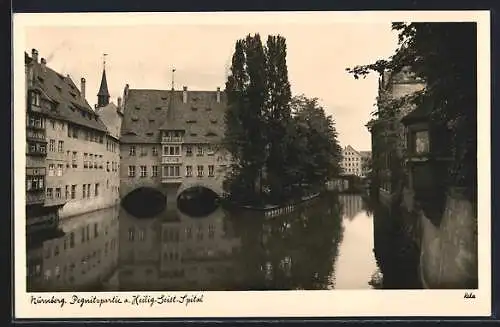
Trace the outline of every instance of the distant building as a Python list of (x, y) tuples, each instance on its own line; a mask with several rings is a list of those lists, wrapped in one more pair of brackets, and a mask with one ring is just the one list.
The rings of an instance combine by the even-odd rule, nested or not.
[[(43, 210), (35, 212), (27, 208), (27, 224), (40, 220), (36, 217), (47, 217), (47, 210), (63, 218), (115, 205), (119, 192), (108, 188), (108, 181), (113, 175), (113, 171), (107, 171), (105, 163), (109, 161), (118, 161), (118, 152), (113, 152), (112, 148), (119, 149), (116, 137), (109, 134), (106, 126), (99, 116), (90, 106), (85, 97), (85, 78), (81, 79), (80, 91), (69, 76), (64, 76), (48, 67), (44, 58), (39, 59), (37, 50), (33, 49), (31, 58), (25, 53), (28, 90), (27, 145), (27, 203), (30, 207), (33, 202), (41, 203), (40, 189), (44, 189)], [(114, 146), (105, 146), (110, 143)]]
[(189, 91), (185, 86), (182, 91), (170, 90), (131, 89), (126, 85), (123, 98), (123, 120), (120, 139), (121, 145), (121, 182), (120, 191), (122, 198), (135, 189), (142, 187), (152, 187), (167, 195), (167, 202), (175, 200), (182, 190), (195, 186), (203, 186), (220, 194), (222, 190), (222, 183), (230, 161), (228, 152), (223, 148), (221, 143), (224, 132), (224, 115), (226, 108), (225, 96), (218, 87), (216, 91)]
[(349, 175), (362, 176), (362, 157), (361, 153), (354, 149), (351, 145), (348, 145), (342, 149), (342, 157), (341, 166), (343, 170), (344, 175)]

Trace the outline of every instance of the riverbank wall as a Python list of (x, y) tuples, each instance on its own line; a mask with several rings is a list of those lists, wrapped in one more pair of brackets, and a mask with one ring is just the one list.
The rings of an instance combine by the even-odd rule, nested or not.
[(477, 217), (472, 203), (466, 198), (461, 190), (456, 188), (450, 188), (447, 193), (443, 212), (438, 224), (433, 222), (420, 207), (419, 203), (415, 201), (413, 192), (405, 188), (400, 195), (380, 196), (380, 202), (392, 210), (397, 209), (397, 215), (392, 214), (393, 219), (399, 219), (402, 225), (403, 233), (417, 245), (420, 251), (419, 260), (419, 277), (424, 288), (435, 289), (477, 289), (478, 277)]

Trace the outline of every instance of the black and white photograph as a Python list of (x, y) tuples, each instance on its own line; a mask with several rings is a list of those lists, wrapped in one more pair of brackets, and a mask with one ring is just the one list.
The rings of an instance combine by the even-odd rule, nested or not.
[(14, 23), (15, 239), (15, 278), (16, 308), (23, 317), (100, 317), (263, 316), (490, 315), (490, 129), (489, 12), (464, 12), (313, 12), (295, 13), (15, 14)]

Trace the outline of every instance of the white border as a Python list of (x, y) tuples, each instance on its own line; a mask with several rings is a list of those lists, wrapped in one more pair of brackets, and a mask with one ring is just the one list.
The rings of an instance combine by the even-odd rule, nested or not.
[[(196, 13), (126, 13), (112, 14), (108, 13), (92, 14), (14, 14), (13, 22), (14, 58), (14, 149), (23, 149), (25, 145), (25, 98), (24, 73), (25, 28), (29, 26), (95, 26), (98, 21), (100, 26), (203, 24), (225, 25), (250, 23), (255, 24), (327, 24), (343, 22), (355, 23), (405, 21), (461, 21), (478, 22), (478, 140), (484, 140), (478, 143), (478, 210), (479, 284), (479, 289), (475, 292), (476, 300), (464, 300), (464, 291), (453, 290), (439, 291), (434, 290), (400, 291), (379, 290), (361, 291), (296, 291), (236, 292), (205, 292), (203, 304), (155, 306), (104, 305), (100, 308), (94, 304), (81, 307), (66, 305), (62, 308), (55, 305), (30, 305), (30, 294), (26, 293), (25, 240), (24, 224), (25, 208), (25, 187), (24, 178), (25, 156), (24, 151), (14, 151), (15, 201), (14, 229), (16, 237), (14, 248), (16, 252), (14, 258), (16, 281), (15, 290), (15, 318), (93, 318), (132, 317), (137, 318), (160, 317), (346, 317), (389, 316), (488, 316), (491, 312), (490, 181), (490, 14), (486, 11), (395, 11), (379, 12), (328, 12)], [(71, 293), (52, 293), (57, 296), (64, 296), (69, 300)], [(99, 296), (114, 295), (118, 293), (94, 293)], [(119, 293), (123, 298), (137, 293)], [(154, 295), (159, 293), (139, 293)]]

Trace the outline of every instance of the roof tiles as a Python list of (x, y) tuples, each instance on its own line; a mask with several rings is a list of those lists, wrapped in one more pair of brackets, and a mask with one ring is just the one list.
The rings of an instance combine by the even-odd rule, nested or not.
[(134, 89), (130, 89), (124, 103), (124, 116), (121, 133), (121, 141), (125, 143), (160, 143), (160, 130), (182, 130), (186, 132), (184, 138), (186, 143), (217, 143), (221, 141), (224, 134), (224, 116), (226, 105), (224, 93), (220, 94), (220, 103), (217, 102), (217, 91), (187, 91), (187, 102), (183, 103), (183, 91)]

